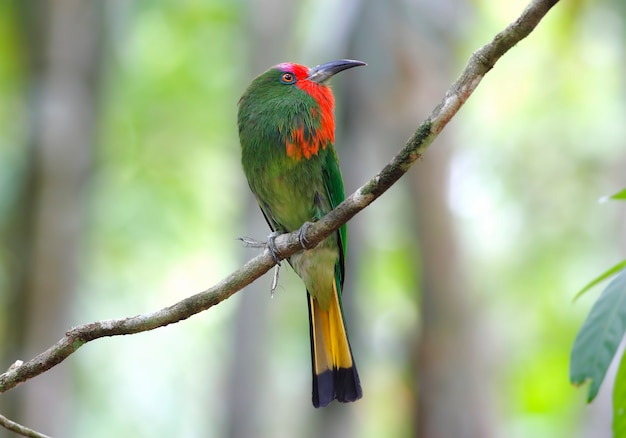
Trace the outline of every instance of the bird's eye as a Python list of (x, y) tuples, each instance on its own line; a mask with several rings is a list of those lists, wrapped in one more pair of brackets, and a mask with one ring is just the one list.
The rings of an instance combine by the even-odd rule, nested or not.
[(280, 79), (281, 82), (285, 84), (293, 84), (296, 80), (295, 75), (291, 74), (293, 73), (285, 72), (287, 73), (283, 73)]

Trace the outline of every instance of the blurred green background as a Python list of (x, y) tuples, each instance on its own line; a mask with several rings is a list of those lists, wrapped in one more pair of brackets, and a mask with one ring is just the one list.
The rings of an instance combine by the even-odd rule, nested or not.
[[(568, 384), (568, 358), (573, 339), (596, 295), (591, 293), (572, 304), (572, 296), (586, 283), (625, 256), (626, 218), (623, 205), (597, 200), (626, 186), (626, 6), (622, 0), (573, 0), (558, 3), (530, 37), (504, 56), (432, 147), (403, 180), (350, 222), (345, 299), (347, 318), (365, 396), (360, 402), (317, 410), (311, 407), (310, 356), (304, 287), (287, 267), (274, 298), (270, 299), (270, 275), (216, 307), (184, 322), (143, 334), (98, 340), (85, 346), (56, 368), (0, 396), (0, 413), (54, 437), (569, 437), (610, 437), (611, 375), (591, 407), (585, 405), (585, 391)], [(367, 61), (369, 65), (335, 77), (337, 145), (348, 194), (380, 170), (438, 103), (471, 54), (519, 15), (526, 1), (405, 1), (158, 0), (135, 2), (120, 0), (7, 0), (0, 3), (0, 370), (19, 359), (26, 360), (55, 343), (71, 325), (153, 311), (213, 285), (258, 252), (242, 247), (236, 236), (264, 237), (269, 232), (240, 170), (236, 120), (237, 100), (252, 78), (277, 62), (292, 61), (310, 66), (342, 57)]]

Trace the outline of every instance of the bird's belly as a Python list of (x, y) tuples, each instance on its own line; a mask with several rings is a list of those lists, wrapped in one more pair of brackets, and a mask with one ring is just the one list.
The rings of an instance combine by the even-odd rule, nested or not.
[(290, 232), (298, 230), (304, 222), (317, 220), (315, 207), (316, 189), (310, 184), (298, 184), (291, 181), (287, 178), (276, 177), (266, 185), (270, 192), (265, 198), (273, 217), (282, 227), (286, 231)]
[(329, 308), (331, 296), (333, 291), (332, 286), (335, 279), (335, 264), (337, 263), (339, 254), (338, 248), (333, 243), (332, 236), (323, 241), (315, 248), (297, 253), (290, 257), (290, 262), (296, 272), (303, 280), (308, 291), (318, 302), (321, 308), (325, 309)]
[[(263, 200), (265, 214), (271, 217), (271, 221), (279, 231), (293, 232), (299, 229), (306, 221), (315, 221), (332, 209), (321, 180), (307, 176), (307, 172), (282, 170), (279, 174), (266, 173), (257, 187), (259, 198)], [(329, 307), (335, 280), (335, 267), (339, 259), (339, 245), (336, 234), (332, 234), (313, 249), (300, 252), (290, 257), (289, 261), (296, 272), (303, 280), (309, 293), (318, 300), (319, 305), (325, 310)]]

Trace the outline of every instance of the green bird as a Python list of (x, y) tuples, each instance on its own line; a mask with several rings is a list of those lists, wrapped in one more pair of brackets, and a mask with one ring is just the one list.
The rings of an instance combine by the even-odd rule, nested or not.
[[(242, 165), (250, 187), (273, 233), (268, 238), (268, 245), (274, 257), (278, 261), (273, 239), (279, 234), (306, 229), (306, 225), (321, 218), (345, 199), (345, 193), (337, 156), (333, 145), (335, 132), (333, 93), (326, 82), (337, 73), (366, 63), (352, 60), (337, 60), (311, 68), (293, 63), (278, 64), (254, 79), (239, 101), (238, 127), (242, 153)], [(347, 240), (346, 225), (311, 249), (305, 250), (290, 257), (288, 261), (307, 287), (313, 376), (312, 402), (315, 407), (324, 407), (335, 399), (341, 402), (351, 402), (362, 398), (362, 390), (347, 335), (341, 301)], [(304, 248), (307, 243), (301, 231), (301, 242)]]

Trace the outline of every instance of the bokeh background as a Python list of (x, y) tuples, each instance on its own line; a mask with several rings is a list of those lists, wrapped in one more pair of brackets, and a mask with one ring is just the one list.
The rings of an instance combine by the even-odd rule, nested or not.
[[(350, 222), (345, 308), (365, 396), (360, 402), (314, 410), (310, 402), (310, 355), (304, 287), (290, 269), (283, 269), (277, 294), (271, 299), (269, 275), (218, 306), (179, 324), (137, 335), (96, 340), (50, 371), (0, 396), (0, 413), (55, 437), (566, 437), (610, 437), (611, 375), (592, 406), (585, 406), (586, 391), (568, 384), (568, 355), (575, 335), (598, 291), (571, 303), (576, 291), (623, 257), (626, 250), (626, 218), (623, 204), (598, 201), (626, 186), (626, 4), (621, 0), (573, 0), (560, 2), (529, 37), (504, 56), (444, 132), (403, 180)], [(364, 60), (370, 65), (340, 74), (333, 80), (337, 101), (337, 145), (348, 194), (374, 175), (395, 153), (440, 100), (471, 54), (517, 17), (527, 3), (522, 0), (349, 0), (345, 1), (215, 0), (7, 0), (0, 2), (0, 370), (46, 349), (72, 325), (153, 311), (213, 285), (258, 252), (242, 247), (236, 236), (264, 237), (269, 232), (242, 175), (236, 125), (237, 100), (251, 79), (270, 66), (286, 60), (312, 65), (343, 57)]]

